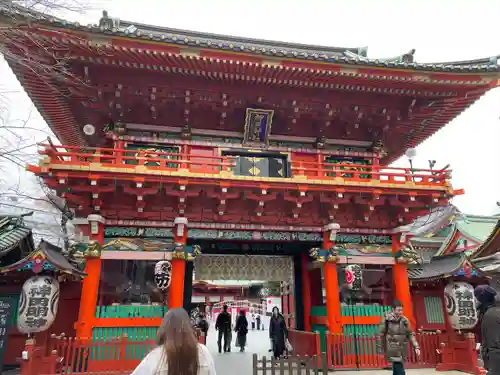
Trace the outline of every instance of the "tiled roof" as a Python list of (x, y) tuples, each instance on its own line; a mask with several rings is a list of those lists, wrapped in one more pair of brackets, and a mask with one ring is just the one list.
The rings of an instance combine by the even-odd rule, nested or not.
[(483, 242), (489, 237), (496, 226), (499, 219), (489, 216), (478, 216), (464, 215), (461, 219), (457, 221), (458, 229), (463, 233), (478, 241)]
[(70, 263), (62, 253), (62, 249), (43, 240), (42, 239), (37, 249), (24, 258), (10, 265), (0, 268), (0, 273), (6, 273), (19, 270), (32, 269), (34, 260), (40, 261), (41, 258), (51, 266), (50, 270), (53, 270), (81, 277), (85, 276), (86, 274)]
[(416, 281), (417, 280), (427, 280), (451, 276), (457, 273), (459, 273), (464, 266), (469, 263), (465, 254), (463, 253), (454, 253), (450, 255), (435, 257), (429, 262), (418, 267), (408, 269), (408, 273), (409, 279)]
[(500, 218), (498, 218), (496, 224), (492, 229), (489, 235), (480, 246), (473, 255), (472, 258), (480, 258), (489, 256), (494, 254), (500, 252)]
[(20, 242), (28, 238), (29, 241), (31, 241), (31, 249), (33, 246), (31, 235), (31, 229), (25, 226), (21, 217), (4, 216), (6, 217), (0, 217), (0, 256), (3, 256), (11, 250), (18, 246)]
[(380, 67), (402, 69), (410, 69), (424, 71), (467, 73), (476, 72), (500, 72), (499, 55), (485, 58), (467, 61), (432, 63), (419, 63), (413, 61), (414, 50), (392, 58), (382, 58), (376, 59), (367, 57), (367, 48), (348, 48), (330, 47), (261, 40), (205, 33), (154, 26), (128, 21), (119, 21), (117, 27), (106, 27), (94, 25), (83, 26), (76, 22), (72, 22), (50, 16), (20, 7), (4, 6), (0, 11), (5, 16), (16, 19), (16, 21), (31, 21), (35, 20), (42, 24), (48, 25), (59, 28), (131, 38), (138, 40), (161, 42), (186, 47), (191, 46), (197, 48), (211, 49), (220, 51), (237, 52), (255, 55), (296, 59), (373, 67)]

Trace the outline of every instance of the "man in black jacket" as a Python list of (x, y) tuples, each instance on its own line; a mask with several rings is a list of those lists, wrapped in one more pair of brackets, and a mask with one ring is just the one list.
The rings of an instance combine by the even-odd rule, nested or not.
[(215, 326), (215, 329), (218, 330), (218, 349), (220, 354), (223, 351), (221, 346), (222, 342), (222, 337), (224, 337), (224, 352), (230, 352), (231, 342), (231, 315), (227, 311), (228, 308), (226, 304), (223, 307), (223, 311), (218, 315)]

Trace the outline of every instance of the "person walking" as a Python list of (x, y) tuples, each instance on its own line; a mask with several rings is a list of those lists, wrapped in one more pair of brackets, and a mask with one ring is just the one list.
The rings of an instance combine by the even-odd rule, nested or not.
[(257, 330), (260, 330), (261, 321), (261, 317), (260, 314), (257, 314), (255, 320), (256, 318), (256, 326)]
[(206, 346), (198, 342), (188, 314), (183, 308), (169, 310), (165, 316), (159, 328), (156, 343), (157, 347), (150, 352), (141, 362), (132, 373), (131, 375), (149, 375), (153, 374), (158, 375), (217, 375), (213, 358)]
[(203, 333), (204, 337), (204, 343), (206, 346), (207, 340), (207, 336), (209, 328), (209, 324), (205, 317), (206, 316), (202, 313), (199, 314), (199, 319), (197, 323), (197, 327), (196, 328), (200, 330)]
[(240, 348), (240, 352), (243, 352), (246, 345), (246, 341), (248, 330), (248, 322), (244, 310), (240, 310), (239, 315), (236, 320), (235, 329), (236, 334), (237, 332), (236, 342), (236, 346)]
[(385, 353), (388, 362), (392, 363), (393, 375), (405, 375), (404, 362), (407, 358), (408, 348), (408, 341), (412, 344), (416, 355), (420, 357), (420, 349), (418, 343), (412, 330), (408, 319), (403, 314), (403, 307), (399, 301), (395, 301), (393, 305), (393, 310), (387, 313), (386, 317), (382, 321), (380, 325), (379, 345), (379, 349)]
[(256, 320), (255, 313), (252, 313), (251, 318), (251, 326), (252, 330), (255, 330), (256, 322)]
[(222, 351), (222, 340), (224, 337), (224, 352), (230, 352), (231, 340), (231, 315), (227, 311), (228, 308), (227, 305), (223, 305), (223, 310), (218, 316), (216, 320), (215, 329), (218, 330), (218, 350), (220, 354)]
[(283, 354), (286, 348), (286, 341), (288, 338), (288, 331), (285, 320), (283, 316), (279, 311), (278, 307), (274, 306), (272, 310), (272, 316), (270, 320), (269, 327), (269, 333), (272, 347), (273, 355), (275, 359), (279, 359)]
[(500, 374), (500, 303), (495, 289), (488, 285), (479, 285), (474, 289), (474, 294), (479, 304), (478, 309), (481, 331), (481, 356), (483, 360), (484, 367), (490, 375), (495, 375)]

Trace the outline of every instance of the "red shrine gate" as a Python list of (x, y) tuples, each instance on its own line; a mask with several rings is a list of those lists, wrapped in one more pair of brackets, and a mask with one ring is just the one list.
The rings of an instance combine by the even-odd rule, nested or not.
[[(23, 375), (83, 372), (98, 366), (100, 370), (130, 370), (144, 354), (146, 342), (115, 336), (139, 328), (151, 339), (168, 305), (162, 292), (138, 307), (110, 293), (100, 300), (100, 288), (114, 280), (100, 281), (108, 266), (144, 260), (143, 270), (168, 256), (172, 270), (168, 307), (182, 307), (191, 278), (186, 272), (196, 254), (188, 231), (210, 229), (215, 237), (226, 230), (251, 235), (243, 240), (232, 238), (234, 242), (254, 241), (253, 232), (305, 233), (320, 237), (309, 254), (304, 252), (304, 281), (310, 263), (323, 269), (326, 301), (319, 301), (324, 314), (313, 316), (312, 294), (323, 288), (303, 285), (304, 321), (328, 329), (331, 333), (294, 332), (297, 354), (325, 351), (331, 368), (380, 366), (368, 337), (344, 333), (345, 326), (356, 326), (353, 316), (343, 314), (339, 291), (342, 266), (354, 261), (359, 265), (383, 265), (392, 268), (394, 296), (404, 303), (406, 317), (415, 322), (407, 270), (413, 256), (403, 227), (431, 209), (446, 206), (453, 197), (464, 193), (452, 187), (450, 169), (389, 168), (390, 164), (436, 132), (492, 88), (499, 86), (500, 70), (497, 57), (439, 64), (415, 62), (415, 49), (394, 58), (368, 58), (367, 49), (307, 46), (214, 35), (131, 23), (104, 16), (97, 25), (81, 25), (12, 5), (1, 12), (0, 42), (7, 52), (5, 59), (63, 146), (44, 145), (40, 164), (28, 167), (75, 210), (79, 228), (88, 241), (80, 254), (86, 263), (76, 331), (77, 340), (55, 339), (47, 348), (27, 346), (28, 359), (23, 362)], [(465, 369), (478, 372), (473, 340), (461, 335), (462, 341), (450, 334), (423, 345), (424, 356), (416, 362), (420, 366), (443, 364), (464, 370), (460, 362), (472, 358)], [(114, 225), (124, 225), (131, 249), (108, 249), (105, 230)], [(337, 243), (335, 236), (339, 228), (347, 233), (389, 238), (381, 244)], [(169, 231), (168, 243), (159, 244), (137, 229), (152, 222), (154, 232)], [(292, 288), (286, 278), (282, 294), (290, 296)], [(373, 327), (382, 315), (365, 317)]]

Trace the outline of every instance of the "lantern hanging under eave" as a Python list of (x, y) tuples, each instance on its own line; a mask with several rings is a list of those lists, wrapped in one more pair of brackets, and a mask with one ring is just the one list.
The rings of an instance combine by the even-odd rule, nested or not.
[(348, 287), (348, 289), (353, 290), (361, 290), (363, 285), (363, 281), (362, 272), (361, 266), (357, 265), (349, 265), (345, 267), (345, 273), (346, 283)]
[(56, 279), (50, 276), (34, 276), (27, 280), (22, 287), (19, 303), (17, 325), (19, 331), (26, 334), (40, 332), (47, 330), (54, 321), (57, 314), (58, 308), (60, 289), (59, 284)]
[(452, 282), (446, 286), (444, 290), (444, 295), (446, 303), (446, 308), (449, 321), (452, 327), (457, 330), (470, 329), (474, 328), (478, 321), (478, 318), (476, 306), (476, 301), (474, 295), (474, 287), (468, 283), (464, 282)]
[(164, 260), (156, 263), (154, 271), (154, 276), (155, 282), (159, 290), (165, 290), (169, 288), (171, 283), (172, 265), (170, 261)]

